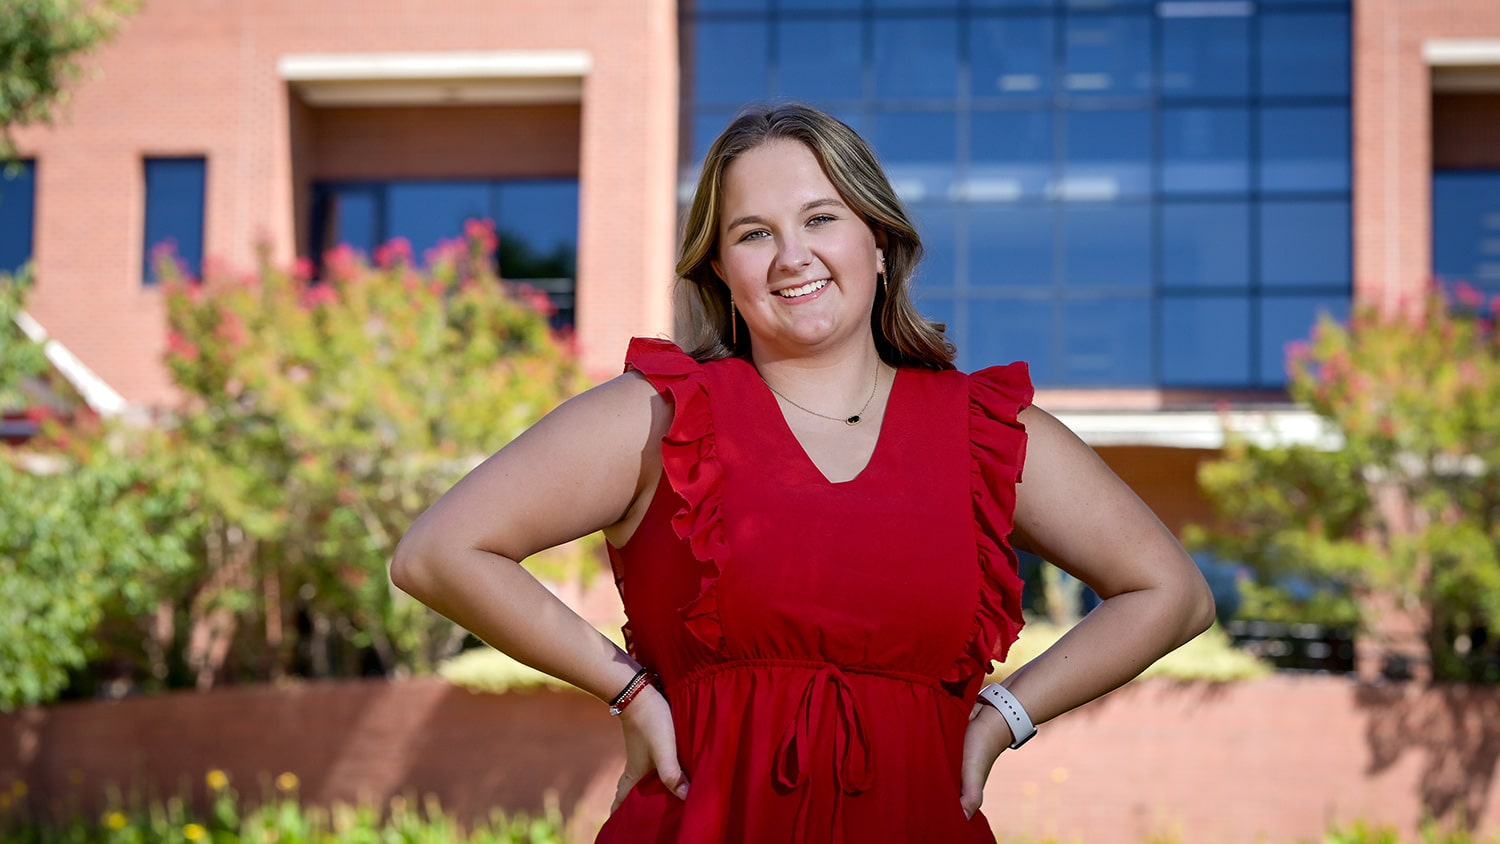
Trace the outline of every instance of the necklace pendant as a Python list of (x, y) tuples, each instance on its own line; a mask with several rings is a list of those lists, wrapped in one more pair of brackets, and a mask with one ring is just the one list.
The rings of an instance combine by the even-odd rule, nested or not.
[(857, 414), (844, 419), (845, 424), (852, 427), (858, 425), (861, 421), (861, 416)]

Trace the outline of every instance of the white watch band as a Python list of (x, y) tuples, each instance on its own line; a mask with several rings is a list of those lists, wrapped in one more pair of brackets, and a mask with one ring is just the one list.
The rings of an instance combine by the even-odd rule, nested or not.
[(978, 700), (994, 707), (1006, 719), (1013, 733), (1013, 739), (1009, 749), (1018, 749), (1036, 734), (1037, 730), (1026, 711), (1010, 691), (998, 683), (991, 683), (980, 690)]

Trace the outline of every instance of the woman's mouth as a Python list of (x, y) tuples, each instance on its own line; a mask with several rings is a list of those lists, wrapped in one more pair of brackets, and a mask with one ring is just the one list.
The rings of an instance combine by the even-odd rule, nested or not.
[(829, 283), (829, 279), (822, 279), (797, 287), (784, 289), (776, 291), (779, 296), (785, 299), (793, 299), (812, 294), (823, 288)]

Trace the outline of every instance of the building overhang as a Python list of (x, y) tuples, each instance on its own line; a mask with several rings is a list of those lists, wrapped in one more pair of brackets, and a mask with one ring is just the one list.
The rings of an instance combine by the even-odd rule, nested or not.
[(1500, 39), (1432, 39), (1423, 42), (1423, 57), (1431, 72), (1431, 84), (1434, 91), (1448, 93), (1481, 92), (1500, 92)]
[[(69, 383), (92, 410), (104, 417), (114, 417), (127, 413), (131, 408), (125, 398), (57, 339), (51, 338), (43, 327), (25, 310), (16, 313), (13, 320), (31, 342), (42, 347), (44, 355), (51, 364)], [(20, 435), (21, 431), (17, 428), (16, 435)]]
[(1316, 414), (1299, 406), (1282, 408), (1190, 411), (1153, 410), (1149, 411), (1072, 411), (1055, 413), (1057, 418), (1093, 447), (1159, 447), (1214, 450), (1223, 448), (1228, 437), (1241, 438), (1255, 446), (1307, 445), (1326, 450), (1334, 450), (1342, 447), (1342, 438)]
[(581, 102), (584, 78), (592, 70), (592, 56), (585, 50), (541, 50), (528, 51), (289, 54), (278, 58), (278, 73), (308, 104), (317, 107), (358, 106), (570, 104)]

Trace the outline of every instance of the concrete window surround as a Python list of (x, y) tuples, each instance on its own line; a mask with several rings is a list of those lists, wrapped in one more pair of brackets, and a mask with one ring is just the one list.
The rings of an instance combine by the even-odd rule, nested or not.
[(592, 70), (592, 56), (585, 50), (401, 53), (287, 54), (278, 58), (278, 72), (311, 107), (461, 104), (581, 103), (584, 77)]
[(1500, 92), (1500, 39), (1432, 39), (1424, 42), (1422, 48), (1423, 58), (1431, 70), (1431, 82), (1434, 92)]

